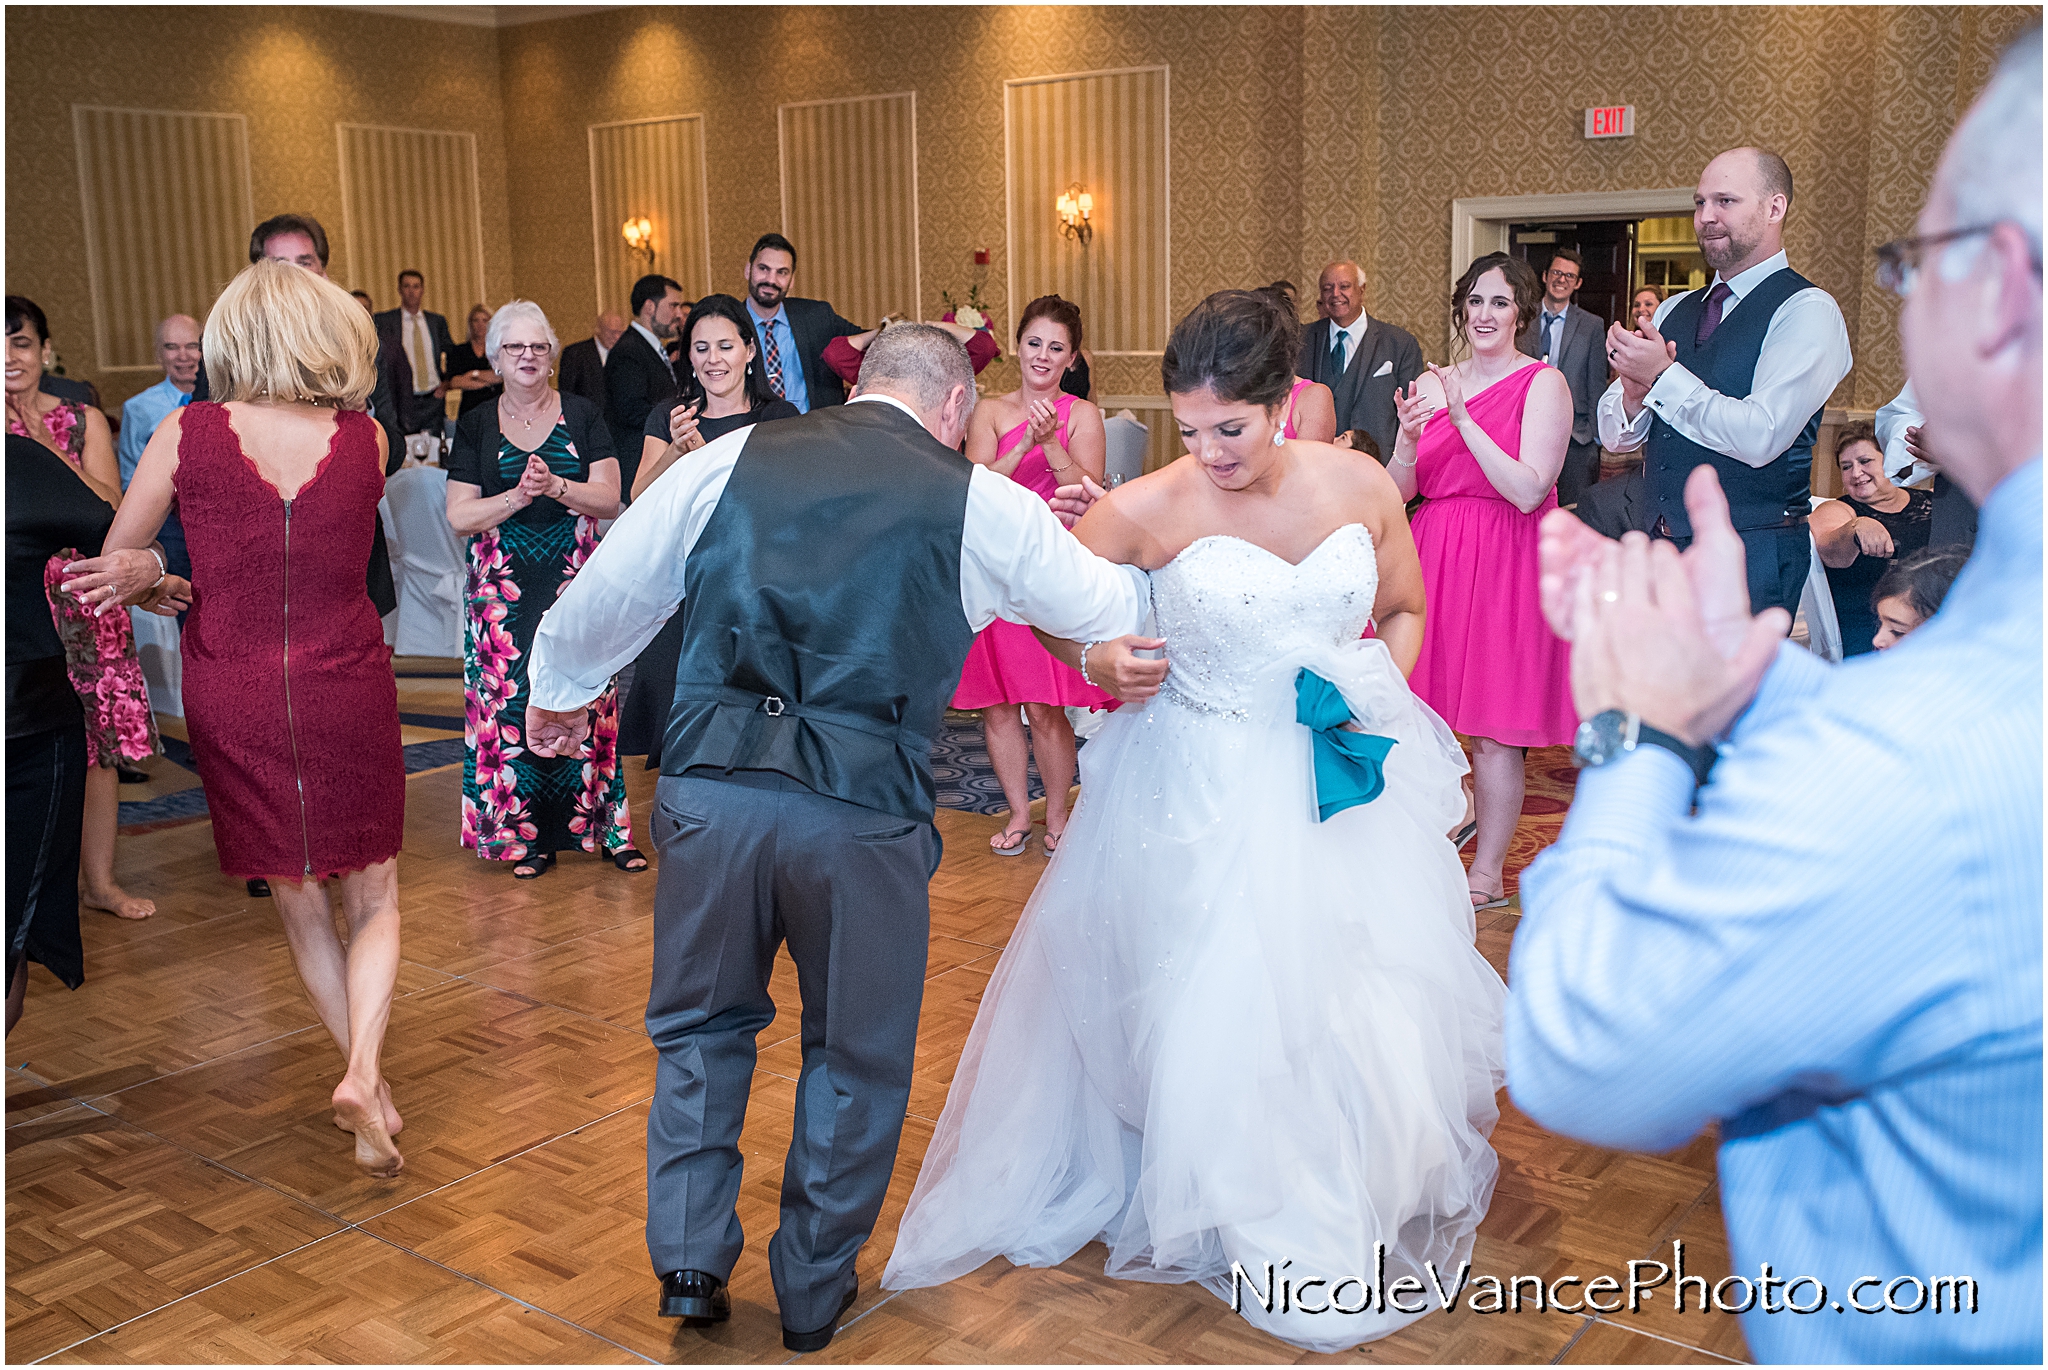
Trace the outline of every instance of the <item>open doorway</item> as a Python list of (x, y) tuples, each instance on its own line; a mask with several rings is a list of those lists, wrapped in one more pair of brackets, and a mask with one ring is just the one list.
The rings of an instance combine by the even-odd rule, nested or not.
[(1506, 251), (1529, 262), (1540, 275), (1557, 249), (1568, 247), (1580, 253), (1582, 282), (1575, 302), (1608, 324), (1629, 318), (1629, 302), (1636, 291), (1648, 286), (1664, 298), (1706, 284), (1707, 267), (1695, 240), (1690, 216), (1658, 216), (1654, 217), (1549, 219), (1508, 224)]

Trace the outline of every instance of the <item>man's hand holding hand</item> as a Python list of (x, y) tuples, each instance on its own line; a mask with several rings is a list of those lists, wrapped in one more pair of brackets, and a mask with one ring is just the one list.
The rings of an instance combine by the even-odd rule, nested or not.
[(556, 757), (570, 754), (577, 750), (590, 733), (591, 721), (588, 706), (571, 711), (555, 712), (529, 704), (526, 715), (526, 741), (529, 750), (542, 757)]
[(1061, 486), (1057, 488), (1050, 503), (1053, 512), (1063, 524), (1071, 529), (1106, 492), (1084, 473), (1081, 484)]

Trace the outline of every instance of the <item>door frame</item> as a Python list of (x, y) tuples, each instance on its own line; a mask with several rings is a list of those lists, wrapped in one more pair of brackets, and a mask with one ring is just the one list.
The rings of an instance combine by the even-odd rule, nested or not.
[(1548, 220), (1649, 218), (1692, 213), (1695, 190), (1691, 186), (1656, 189), (1460, 198), (1451, 202), (1451, 261), (1447, 290), (1476, 258), (1495, 251), (1506, 251), (1509, 231), (1511, 223)]

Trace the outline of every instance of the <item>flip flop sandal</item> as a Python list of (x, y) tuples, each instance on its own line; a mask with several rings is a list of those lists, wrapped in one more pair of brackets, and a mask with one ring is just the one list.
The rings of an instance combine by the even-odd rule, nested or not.
[(1015, 833), (1016, 839), (1014, 843), (1006, 844), (991, 844), (991, 853), (1000, 857), (1013, 857), (1022, 855), (1028, 847), (1031, 831), (1028, 826), (1020, 831), (1013, 827), (1006, 827), (1000, 836), (1008, 837)]
[(1056, 834), (1049, 830), (1043, 835), (1042, 842), (1046, 853), (1050, 855), (1056, 852), (1064, 836), (1064, 831)]
[[(643, 873), (652, 868), (644, 854), (631, 846), (609, 854), (619, 870), (629, 873)], [(640, 865), (636, 866), (629, 864), (634, 861), (640, 861)]]
[(555, 853), (544, 853), (516, 862), (513, 871), (513, 878), (519, 880), (530, 880), (537, 879), (548, 871), (556, 862)]
[(1480, 891), (1472, 889), (1468, 883), (1468, 894), (1473, 900), (1473, 912), (1477, 912), (1504, 906), (1512, 902), (1513, 897), (1504, 891), (1500, 896), (1488, 899)]
[(1467, 823), (1456, 832), (1451, 838), (1455, 850), (1462, 851), (1476, 836), (1478, 829), (1477, 820)]

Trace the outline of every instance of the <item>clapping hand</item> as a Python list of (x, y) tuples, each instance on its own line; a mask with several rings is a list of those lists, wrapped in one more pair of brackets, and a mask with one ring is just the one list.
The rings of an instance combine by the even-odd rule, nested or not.
[(1618, 321), (1610, 326), (1607, 336), (1608, 361), (1624, 383), (1624, 397), (1639, 408), (1650, 387), (1666, 368), (1675, 362), (1676, 344), (1663, 338), (1651, 320), (1645, 320), (1639, 332), (1626, 329)]
[(530, 501), (547, 495), (554, 485), (555, 477), (543, 458), (536, 452), (529, 455), (527, 463), (521, 477), (518, 488)]
[(1404, 390), (1398, 387), (1395, 392), (1398, 419), (1401, 435), (1418, 444), (1427, 422), (1436, 410), (1435, 403), (1419, 391), (1419, 382), (1411, 382)]
[(1924, 425), (1914, 425), (1906, 429), (1902, 437), (1908, 455), (1938, 474), (1941, 469), (1939, 463), (1926, 444), (1923, 435)]
[(1105, 491), (1084, 473), (1081, 484), (1058, 486), (1050, 503), (1053, 512), (1062, 524), (1070, 528), (1081, 519), (1097, 501), (1104, 497)]
[(669, 424), (671, 443), (679, 453), (685, 453), (706, 444), (698, 430), (698, 419), (699, 407), (695, 402), (678, 406), (669, 414)]
[(1032, 403), (1029, 407), (1027, 415), (1029, 430), (1026, 441), (1028, 446), (1036, 446), (1053, 439), (1057, 434), (1058, 418), (1056, 405), (1051, 401), (1039, 400)]
[(1427, 369), (1437, 377), (1444, 390), (1447, 407), (1454, 425), (1466, 423), (1469, 417), (1461, 387), (1458, 382), (1454, 370), (1440, 367), (1432, 363), (1427, 365)]
[(557, 757), (575, 753), (592, 730), (589, 707), (563, 712), (550, 711), (529, 703), (526, 715), (526, 741), (528, 750), (541, 757)]
[(1156, 696), (1170, 665), (1165, 659), (1138, 657), (1137, 652), (1163, 649), (1166, 644), (1163, 639), (1126, 636), (1096, 643), (1086, 656), (1089, 679), (1099, 688), (1125, 703), (1142, 702)]

